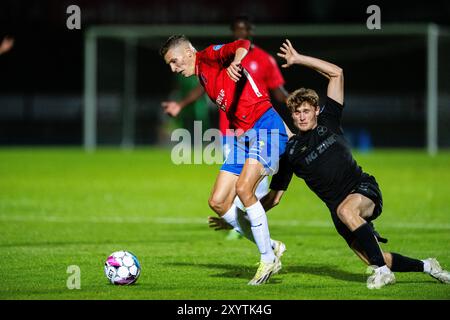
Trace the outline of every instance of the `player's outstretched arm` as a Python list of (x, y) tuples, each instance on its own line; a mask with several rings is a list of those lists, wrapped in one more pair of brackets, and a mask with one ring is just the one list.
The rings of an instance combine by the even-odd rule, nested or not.
[(199, 99), (204, 93), (204, 88), (200, 85), (198, 85), (198, 86), (191, 90), (186, 96), (186, 97), (179, 101), (164, 101), (160, 104), (163, 108), (165, 113), (173, 117), (176, 117), (180, 113), (183, 108)]
[(286, 60), (286, 63), (282, 65), (283, 68), (287, 68), (294, 64), (302, 65), (315, 70), (329, 79), (327, 91), (328, 96), (342, 105), (344, 102), (344, 82), (343, 69), (329, 62), (316, 58), (300, 54), (295, 49), (287, 38), (280, 48), (280, 52), (276, 54)]
[(283, 193), (284, 195), (284, 190), (269, 190), (271, 191), (260, 200), (260, 201), (264, 208), (266, 212), (271, 209), (277, 205), (278, 205), (281, 200)]
[(208, 223), (209, 227), (214, 229), (215, 231), (224, 230), (230, 230), (234, 228), (229, 224), (222, 218), (217, 216), (209, 216), (208, 219)]

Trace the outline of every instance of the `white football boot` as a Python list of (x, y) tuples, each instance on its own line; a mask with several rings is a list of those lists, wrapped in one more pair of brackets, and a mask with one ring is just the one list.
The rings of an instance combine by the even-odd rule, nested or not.
[(379, 289), (384, 286), (390, 284), (394, 284), (396, 280), (395, 277), (394, 273), (385, 265), (381, 267), (373, 266), (369, 266), (367, 270), (369, 272), (373, 274), (367, 278), (367, 288), (370, 289)]
[(278, 262), (273, 273), (274, 274), (278, 273), (282, 268), (281, 258), (283, 254), (286, 250), (286, 247), (284, 243), (280, 241), (276, 240), (272, 240), (274, 241), (274, 245), (273, 249), (274, 255), (278, 258)]
[(424, 263), (428, 262), (430, 267), (430, 271), (425, 273), (429, 273), (428, 274), (442, 283), (446, 284), (450, 284), (450, 272), (446, 270), (443, 270), (438, 261), (434, 258), (429, 258), (423, 261), (426, 262)]
[(276, 256), (274, 262), (267, 262), (261, 261), (259, 262), (259, 266), (255, 275), (252, 280), (248, 281), (248, 285), (254, 285), (254, 286), (263, 284), (267, 282), (274, 273), (279, 263), (279, 258), (277, 257)]

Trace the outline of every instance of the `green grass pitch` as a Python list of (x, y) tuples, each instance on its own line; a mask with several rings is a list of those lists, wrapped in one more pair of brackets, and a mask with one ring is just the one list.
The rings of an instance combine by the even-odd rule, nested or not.
[[(214, 232), (207, 227), (207, 216), (213, 214), (206, 203), (219, 166), (203, 165), (173, 165), (170, 160), (170, 151), (161, 149), (145, 149), (129, 152), (107, 149), (88, 155), (79, 149), (13, 149), (0, 149), (0, 268), (2, 272), (0, 283), (0, 299), (269, 299), (450, 299), (450, 286), (441, 284), (423, 273), (396, 273), (397, 284), (373, 291), (366, 289), (365, 266), (349, 249), (335, 231), (327, 209), (299, 179), (294, 180), (280, 205), (268, 214), (272, 238), (283, 240), (288, 247), (283, 259), (283, 270), (266, 285), (251, 288), (247, 283), (254, 273), (259, 256), (256, 247), (246, 240), (226, 241), (224, 232)], [(384, 195), (384, 212), (375, 222), (378, 231), (390, 241), (383, 249), (418, 258), (437, 257), (443, 267), (450, 268), (450, 153), (444, 152), (433, 159), (419, 151), (400, 151), (378, 150), (371, 153), (354, 155), (361, 166), (377, 178)], [(142, 265), (142, 274), (135, 286), (121, 287), (109, 284), (103, 273), (103, 264), (109, 253), (123, 249), (136, 253)], [(69, 265), (78, 265), (81, 271), (81, 289), (69, 290), (66, 285)]]

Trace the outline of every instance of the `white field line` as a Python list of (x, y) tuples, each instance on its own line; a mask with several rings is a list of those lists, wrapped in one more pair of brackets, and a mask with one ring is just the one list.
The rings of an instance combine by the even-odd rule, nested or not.
[[(7, 215), (0, 215), (0, 222), (40, 222), (63, 223), (131, 223), (170, 224), (180, 224), (207, 225), (207, 218), (163, 217), (123, 216), (92, 216), (80, 218), (76, 217), (68, 217), (44, 215), (37, 216)], [(292, 226), (311, 227), (320, 227), (333, 228), (332, 221), (306, 220), (289, 220), (279, 221), (271, 219), (269, 222), (269, 226), (277, 226), (288, 227)], [(450, 230), (450, 223), (428, 223), (426, 224), (420, 223), (398, 222), (396, 223), (387, 223), (382, 226), (385, 227), (419, 229), (427, 229)]]

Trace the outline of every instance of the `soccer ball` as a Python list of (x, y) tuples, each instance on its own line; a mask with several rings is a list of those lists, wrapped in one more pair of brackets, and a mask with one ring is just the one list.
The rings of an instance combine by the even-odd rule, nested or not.
[(141, 269), (140, 264), (138, 260), (135, 255), (127, 251), (118, 251), (111, 254), (107, 259), (104, 266), (104, 271), (106, 276), (111, 283), (117, 285), (129, 285), (135, 283), (139, 277)]

